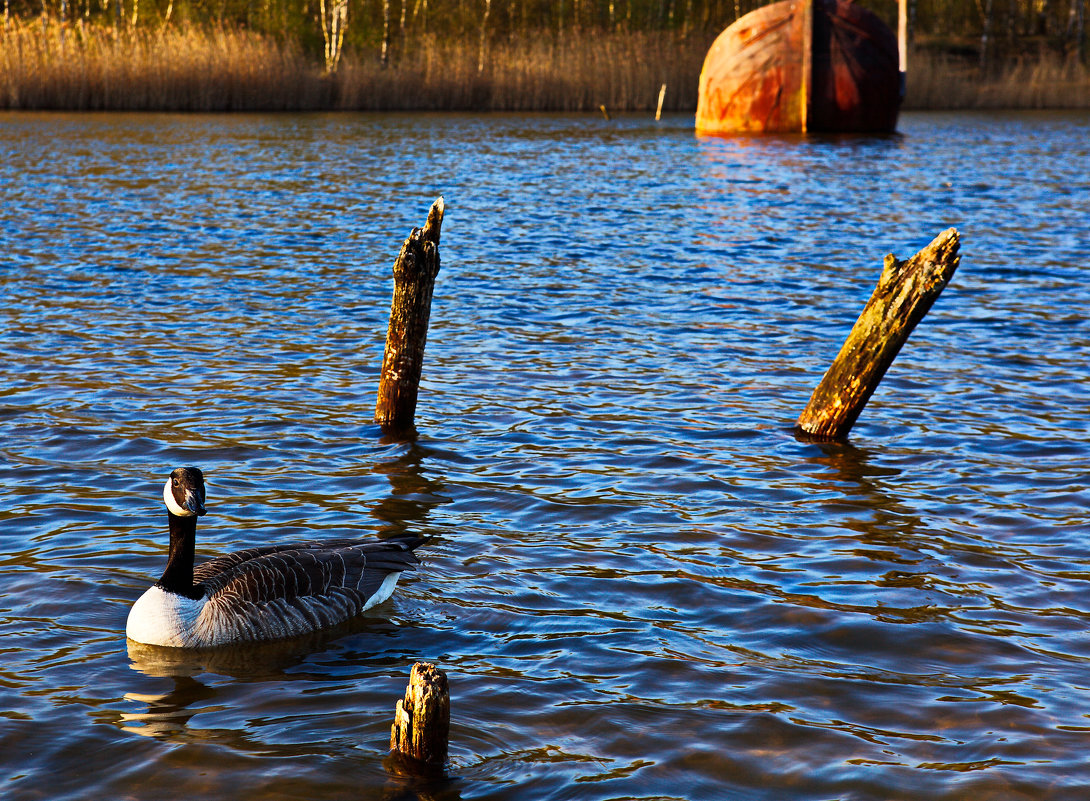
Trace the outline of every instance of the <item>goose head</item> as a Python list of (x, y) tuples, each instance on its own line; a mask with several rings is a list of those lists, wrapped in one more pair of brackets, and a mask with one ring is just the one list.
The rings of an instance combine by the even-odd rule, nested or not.
[(171, 514), (180, 517), (189, 517), (206, 515), (205, 502), (205, 488), (203, 475), (201, 470), (195, 467), (180, 467), (172, 471), (164, 486), (163, 496), (166, 507)]

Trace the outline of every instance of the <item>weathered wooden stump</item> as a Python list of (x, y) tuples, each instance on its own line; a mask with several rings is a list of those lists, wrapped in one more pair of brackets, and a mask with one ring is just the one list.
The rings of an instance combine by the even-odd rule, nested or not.
[(845, 438), (864, 407), (914, 328), (925, 315), (952, 277), (959, 263), (960, 234), (952, 228), (941, 233), (926, 247), (906, 261), (900, 261), (891, 254), (886, 256), (883, 270), (876, 287), (836, 358), (813, 393), (808, 404), (797, 421), (797, 431), (814, 439), (834, 440)]
[(386, 343), (376, 402), (375, 421), (388, 433), (398, 433), (411, 430), (413, 426), (435, 282), (440, 266), (439, 248), (440, 232), (445, 205), (441, 196), (432, 204), (424, 229), (414, 228), (403, 245), (393, 267), (394, 284)]
[(430, 663), (417, 662), (411, 670), (409, 682), (404, 699), (397, 702), (390, 743), (391, 750), (425, 765), (440, 766), (445, 762), (448, 746), (450, 718), (448, 681), (444, 672)]

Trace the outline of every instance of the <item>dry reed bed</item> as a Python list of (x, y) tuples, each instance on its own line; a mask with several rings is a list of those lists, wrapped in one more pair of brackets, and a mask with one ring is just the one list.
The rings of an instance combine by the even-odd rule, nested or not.
[[(478, 70), (477, 42), (445, 41), (433, 38), (407, 42), (396, 62), (384, 68), (372, 54), (347, 53), (336, 75), (328, 75), (296, 45), (242, 30), (185, 28), (118, 30), (108, 26), (65, 25), (35, 19), (0, 27), (0, 108), (16, 109), (229, 111), (234, 110), (407, 110), (588, 111), (604, 106), (611, 111), (647, 111), (655, 108), (660, 84), (667, 83), (666, 111), (695, 110), (698, 76), (710, 36), (682, 38), (667, 32), (581, 34), (492, 44), (483, 70)], [(1078, 62), (1046, 58), (1012, 64), (997, 78), (982, 82), (973, 67), (920, 52), (911, 58), (906, 108), (1090, 108), (1090, 71)]]
[(604, 106), (611, 111), (646, 111), (655, 109), (661, 84), (668, 84), (664, 110), (693, 110), (696, 104), (697, 79), (707, 44), (666, 34), (620, 33), (595, 37), (589, 35), (507, 42), (490, 47), (484, 69), (478, 72), (476, 48), (470, 44), (429, 39), (419, 47), (405, 51), (396, 66), (384, 70), (374, 59), (348, 58), (338, 72), (338, 107), (349, 109), (476, 109), (500, 111), (587, 111)]
[(611, 110), (653, 110), (661, 83), (669, 85), (664, 109), (695, 109), (697, 80), (705, 45), (692, 46), (669, 35), (631, 34), (501, 43), (490, 48), (484, 69), (479, 71), (477, 44), (426, 39), (406, 49), (396, 64), (385, 67), (368, 55), (346, 54), (336, 75), (327, 75), (296, 46), (246, 31), (185, 28), (122, 30), (101, 26), (65, 26), (33, 20), (0, 29), (0, 108), (92, 110), (178, 110), (191, 111), (339, 109), (350, 110), (589, 110), (604, 105)]
[(330, 95), (327, 84), (298, 49), (250, 34), (223, 30), (199, 31), (195, 29), (116, 31), (111, 27), (67, 26), (29, 22), (0, 31), (0, 107), (32, 109), (111, 110), (181, 110), (192, 111), (321, 108), (328, 105)]
[(981, 78), (976, 66), (939, 55), (916, 53), (909, 61), (905, 109), (1090, 109), (1090, 69), (1073, 58), (1065, 60), (1051, 54), (1045, 54), (1035, 59), (1021, 59), (1005, 66), (992, 78)]

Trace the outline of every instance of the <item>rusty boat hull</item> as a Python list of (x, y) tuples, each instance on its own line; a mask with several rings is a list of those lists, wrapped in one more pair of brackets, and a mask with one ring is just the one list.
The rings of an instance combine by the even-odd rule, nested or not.
[(879, 133), (895, 131), (901, 100), (901, 79), (896, 36), (875, 14), (846, 0), (782, 0), (744, 15), (720, 34), (708, 51), (700, 79), (696, 125), (699, 133), (714, 134), (827, 131)]

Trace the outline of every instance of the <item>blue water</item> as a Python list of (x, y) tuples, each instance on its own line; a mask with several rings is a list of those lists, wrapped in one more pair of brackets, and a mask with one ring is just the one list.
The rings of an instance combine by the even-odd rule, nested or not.
[[(890, 138), (694, 138), (690, 119), (535, 115), (0, 115), (0, 796), (6, 799), (283, 799), (413, 797), (451, 799), (1073, 799), (1090, 794), (1090, 443), (1090, 288), (1090, 118), (1084, 114), (909, 114)], [(162, 480), (177, 465), (198, 464), (209, 478), (208, 514), (198, 532), (199, 558), (296, 538), (417, 531), (433, 538), (393, 599), (342, 630), (303, 641), (191, 657), (125, 643), (126, 610), (166, 564)], [(963, 262), (842, 445), (800, 442), (791, 428), (874, 286), (887, 251), (905, 259), (949, 226), (961, 231)], [(390, 298), (390, 268), (401, 242), (440, 193), (448, 204), (414, 442), (387, 439), (371, 422)], [(394, 705), (416, 660), (435, 661), (451, 679), (452, 734), (447, 780), (422, 785), (397, 774), (386, 759)]]

